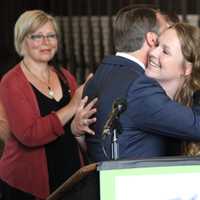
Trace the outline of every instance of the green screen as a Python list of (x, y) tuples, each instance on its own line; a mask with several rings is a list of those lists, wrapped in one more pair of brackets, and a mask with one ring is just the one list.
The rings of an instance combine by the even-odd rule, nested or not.
[[(154, 179), (160, 175), (170, 175), (172, 178), (175, 174), (179, 176), (183, 174), (190, 174), (188, 175), (194, 174), (194, 177), (197, 177), (195, 173), (196, 173), (200, 176), (200, 165), (186, 165), (182, 166), (172, 166), (152, 167), (142, 167), (126, 169), (122, 169), (104, 170), (100, 171), (100, 194), (101, 200), (115, 200), (117, 199), (116, 194), (116, 182), (117, 178), (123, 177), (124, 178), (132, 176), (137, 177), (135, 176), (145, 177), (146, 174), (147, 176), (146, 175), (147, 180), (150, 177), (151, 177), (153, 181)], [(134, 200), (134, 191), (133, 193), (133, 197), (132, 199)], [(195, 199), (200, 199), (200, 197), (198, 198), (192, 198)], [(154, 175), (152, 176), (148, 176), (150, 175)], [(173, 181), (177, 181), (179, 180), (175, 180)], [(121, 184), (127, 184), (125, 183), (127, 182)], [(131, 182), (134, 182), (134, 178), (133, 181)], [(164, 183), (159, 183), (162, 184)], [(122, 199), (125, 200), (127, 199)]]

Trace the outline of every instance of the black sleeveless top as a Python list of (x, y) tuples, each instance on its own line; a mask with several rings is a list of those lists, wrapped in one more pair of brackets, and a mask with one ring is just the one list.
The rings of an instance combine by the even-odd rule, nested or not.
[[(80, 161), (78, 149), (78, 145), (76, 141), (71, 132), (70, 125), (70, 121), (64, 126), (65, 134), (57, 138), (56, 140), (45, 145), (45, 149), (47, 160), (49, 178), (50, 192), (52, 192), (77, 170), (80, 168)], [(55, 99), (50, 99), (44, 95), (32, 85), (34, 91), (36, 95), (41, 115), (41, 116), (45, 116), (49, 114), (53, 111), (57, 111), (64, 106), (70, 101), (70, 95), (68, 86), (60, 79), (61, 84), (63, 93), (63, 96), (58, 103)]]

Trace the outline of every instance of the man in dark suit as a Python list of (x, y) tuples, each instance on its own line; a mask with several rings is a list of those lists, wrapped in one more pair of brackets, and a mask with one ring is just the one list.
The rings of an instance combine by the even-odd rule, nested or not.
[[(86, 139), (89, 157), (94, 161), (111, 160), (111, 147), (112, 139), (111, 134), (104, 139), (102, 137), (103, 128), (111, 111), (113, 101), (119, 98), (126, 98), (128, 100), (133, 97), (131, 95), (132, 86), (139, 76), (143, 74), (146, 63), (149, 50), (156, 45), (159, 28), (164, 27), (158, 23), (161, 17), (159, 13), (149, 8), (138, 8), (134, 9), (128, 8), (124, 8), (117, 13), (114, 25), (114, 36), (116, 51), (116, 55), (107, 57), (103, 60), (93, 78), (87, 83), (84, 94), (91, 99), (98, 96), (97, 111), (97, 121), (92, 128), (95, 132), (95, 136), (87, 135)], [(167, 155), (167, 148), (169, 144), (169, 137), (200, 139), (200, 133), (198, 136), (196, 130), (200, 131), (200, 127), (191, 127), (192, 120), (194, 120), (194, 116), (191, 110), (180, 106), (171, 101), (170, 107), (165, 108), (165, 97), (168, 98), (163, 91), (164, 98), (161, 97), (160, 106), (160, 113), (156, 113), (147, 112), (148, 116), (140, 115), (140, 109), (129, 104), (127, 109), (121, 116), (120, 120), (122, 127), (122, 132), (119, 136), (118, 140), (119, 148), (119, 159), (130, 158), (146, 158), (158, 156), (163, 156)], [(140, 131), (139, 122), (146, 120), (145, 127)], [(173, 116), (174, 107), (178, 106), (178, 111)], [(159, 117), (162, 117), (162, 122), (159, 121)], [(145, 98), (149, 95), (145, 93)], [(185, 124), (183, 129), (182, 122)], [(155, 115), (150, 116), (150, 113)]]

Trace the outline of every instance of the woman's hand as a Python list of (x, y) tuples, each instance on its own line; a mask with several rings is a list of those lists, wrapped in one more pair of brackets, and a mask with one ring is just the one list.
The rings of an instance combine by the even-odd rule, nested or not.
[(92, 117), (96, 112), (96, 108), (94, 108), (95, 105), (97, 101), (97, 98), (93, 99), (90, 103), (87, 104), (88, 100), (88, 97), (87, 96), (82, 99), (80, 104), (78, 108), (77, 109), (76, 113), (73, 120), (71, 124), (71, 129), (73, 134), (77, 137), (84, 134), (84, 133), (88, 133), (93, 135), (95, 134), (94, 132), (89, 126), (95, 122), (96, 122), (96, 117)]
[[(77, 112), (78, 111), (78, 113), (83, 112), (87, 112), (89, 107), (86, 107), (86, 111), (84, 107), (86, 103), (87, 102), (87, 98), (82, 102), (81, 100), (84, 87), (87, 82), (93, 75), (94, 74), (90, 74), (87, 79), (75, 92), (75, 93), (72, 98), (70, 102), (65, 106), (58, 111), (56, 113), (62, 125), (65, 125), (68, 121), (72, 119)], [(80, 133), (79, 127), (77, 130), (79, 134), (79, 131)], [(80, 128), (81, 130), (82, 128), (82, 127)], [(82, 105), (83, 107), (81, 107)], [(79, 109), (79, 111), (77, 110)], [(83, 115), (85, 115), (84, 113)]]
[(80, 103), (82, 98), (83, 90), (87, 82), (91, 77), (92, 79), (93, 74), (89, 74), (85, 82), (77, 88), (70, 102), (71, 106), (74, 108), (74, 112), (76, 112), (78, 107), (79, 107)]

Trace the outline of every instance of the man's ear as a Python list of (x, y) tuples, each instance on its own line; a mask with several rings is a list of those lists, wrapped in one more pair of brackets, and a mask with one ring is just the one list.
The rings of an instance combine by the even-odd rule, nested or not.
[(146, 39), (145, 37), (147, 43), (151, 48), (156, 46), (158, 38), (157, 34), (152, 32), (148, 32), (146, 35)]

